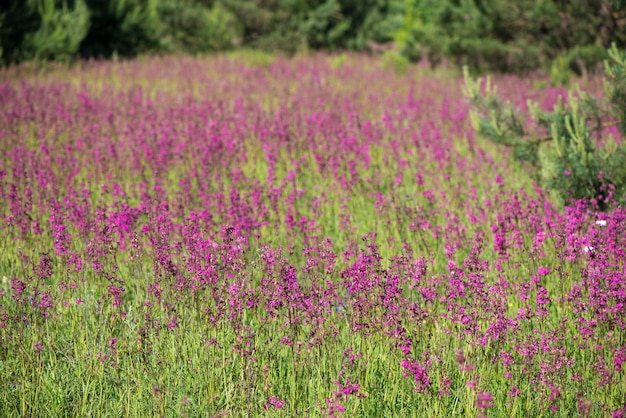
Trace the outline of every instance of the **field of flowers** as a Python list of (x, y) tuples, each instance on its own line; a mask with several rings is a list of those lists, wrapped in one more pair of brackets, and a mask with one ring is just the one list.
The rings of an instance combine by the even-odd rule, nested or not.
[[(501, 151), (473, 134), (459, 75), (415, 66), (400, 74), (373, 57), (313, 55), (290, 60), (247, 54), (202, 59), (175, 57), (91, 64), (34, 74), (18, 67), (0, 72), (0, 278), (0, 416), (291, 416), (435, 417), (454, 416), (626, 416), (626, 209), (599, 214), (584, 202), (562, 209)], [(508, 76), (495, 80), (504, 96), (521, 104), (530, 98), (550, 109), (564, 90), (540, 86), (541, 80)]]

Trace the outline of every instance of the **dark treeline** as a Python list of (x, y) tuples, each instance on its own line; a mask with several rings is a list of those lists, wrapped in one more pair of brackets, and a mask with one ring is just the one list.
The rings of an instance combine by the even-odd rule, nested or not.
[(244, 47), (283, 52), (289, 54), (304, 50), (365, 50), (376, 52), (391, 50), (412, 61), (426, 57), (434, 65), (445, 59), (481, 70), (520, 71), (549, 67), (581, 73), (593, 68), (605, 58), (606, 48), (613, 42), (622, 47), (626, 45), (626, 16), (618, 2), (606, 0), (428, 0), (10, 0), (0, 7), (0, 60), (5, 65), (30, 60), (72, 60), (78, 58), (107, 58), (115, 55), (129, 57), (147, 53), (205, 53)]

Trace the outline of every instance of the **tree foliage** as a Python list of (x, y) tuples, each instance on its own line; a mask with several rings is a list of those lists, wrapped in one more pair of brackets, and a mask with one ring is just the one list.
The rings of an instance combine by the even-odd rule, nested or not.
[(243, 39), (244, 44), (265, 49), (280, 49), (292, 52), (302, 48), (335, 50), (340, 49), (349, 49), (360, 50), (365, 48), (368, 41), (390, 42), (401, 18), (401, 3), (397, 0), (273, 0), (266, 1), (225, 0), (223, 5), (236, 16), (244, 30)]
[(241, 46), (292, 53), (302, 49), (322, 49), (333, 50), (346, 49), (363, 50), (370, 41), (391, 43), (402, 19), (402, 0), (130, 0), (10, 0), (8, 6), (0, 9), (0, 55), (5, 64), (35, 58), (56, 59), (79, 54), (84, 57), (132, 56), (146, 52), (170, 52), (175, 51), (197, 53), (223, 50)]
[(241, 26), (234, 15), (227, 10), (223, 5), (217, 2), (205, 6), (199, 3), (187, 3), (175, 0), (160, 0), (158, 11), (163, 25), (162, 48), (166, 51), (182, 51), (192, 53), (198, 53), (220, 51), (229, 49), (241, 43)]
[(68, 1), (48, 0), (28, 0), (17, 2), (11, 2), (0, 11), (0, 57), (5, 63), (36, 59), (68, 59), (75, 55), (89, 28), (90, 22), (89, 10), (83, 0)]
[(398, 39), (404, 52), (413, 57), (425, 55), (435, 64), (447, 57), (460, 64), (468, 65), (474, 69), (506, 71), (530, 70), (549, 63), (560, 57), (562, 62), (573, 71), (583, 73), (605, 58), (604, 50), (614, 42), (620, 47), (626, 45), (626, 17), (617, 4), (604, 0), (573, 0), (569, 1), (551, 0), (540, 1), (530, 0), (521, 0), (513, 2), (501, 0), (406, 0), (405, 22)]
[(566, 83), (573, 73), (584, 74), (606, 58), (606, 47), (612, 43), (626, 48), (626, 14), (620, 1), (596, 0), (521, 0), (514, 2), (502, 0), (8, 0), (0, 3), (0, 58), (5, 64), (33, 59), (66, 59), (78, 56), (87, 57), (133, 56), (144, 53), (178, 52), (193, 53), (213, 52), (240, 46), (293, 53), (302, 50), (361, 50), (380, 51), (379, 44), (392, 45), (404, 58), (415, 61), (426, 56), (433, 65), (445, 60), (470, 66), (474, 70), (525, 71), (541, 67), (549, 69), (553, 83)]

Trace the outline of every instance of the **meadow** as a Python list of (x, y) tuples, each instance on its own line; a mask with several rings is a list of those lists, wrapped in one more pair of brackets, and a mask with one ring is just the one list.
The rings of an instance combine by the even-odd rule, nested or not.
[[(367, 56), (314, 54), (287, 59), (254, 52), (204, 58), (158, 57), (116, 62), (87, 62), (37, 73), (19, 66), (0, 71), (0, 377), (0, 416), (15, 416), (416, 417), (626, 416), (626, 271), (626, 209), (598, 212), (591, 201), (564, 206), (535, 184), (505, 151), (473, 134), (460, 73), (417, 65), (394, 69), (393, 62)], [(538, 75), (495, 77), (501, 95), (522, 106), (530, 98), (549, 110), (566, 91), (551, 87)], [(585, 88), (600, 93), (599, 79), (591, 78)]]

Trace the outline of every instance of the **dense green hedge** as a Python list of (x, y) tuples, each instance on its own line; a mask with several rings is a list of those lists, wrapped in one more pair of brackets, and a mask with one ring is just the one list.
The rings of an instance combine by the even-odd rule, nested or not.
[(551, 67), (557, 79), (570, 71), (585, 73), (606, 57), (606, 47), (615, 42), (620, 47), (626, 46), (626, 15), (615, 1), (601, 0), (520, 0), (514, 2), (499, 0), (10, 0), (0, 10), (0, 59), (5, 64), (35, 59), (72, 59), (78, 56), (87, 57), (131, 56), (149, 52), (170, 52), (203, 53), (243, 46), (291, 53), (306, 49), (338, 50), (342, 49), (367, 50), (381, 43), (393, 44), (398, 52), (412, 61), (426, 56), (433, 65), (447, 58), (458, 64), (467, 64), (476, 69), (514, 71)]

